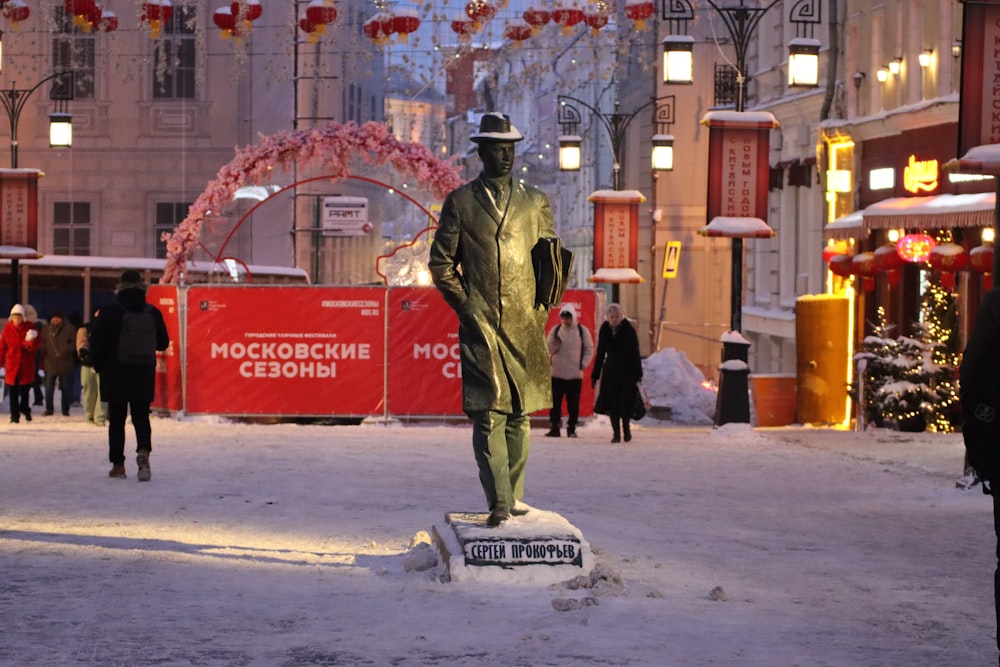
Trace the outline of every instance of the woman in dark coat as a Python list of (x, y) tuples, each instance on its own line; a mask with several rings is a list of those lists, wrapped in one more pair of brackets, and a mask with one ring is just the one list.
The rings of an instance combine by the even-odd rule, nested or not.
[(631, 441), (630, 418), (638, 390), (637, 383), (641, 381), (643, 374), (638, 337), (634, 328), (626, 318), (620, 305), (612, 302), (606, 309), (606, 319), (599, 330), (595, 360), (591, 377), (592, 387), (600, 381), (600, 386), (594, 409), (595, 413), (604, 414), (610, 417), (613, 430), (612, 443), (620, 442), (623, 435), (625, 442)]

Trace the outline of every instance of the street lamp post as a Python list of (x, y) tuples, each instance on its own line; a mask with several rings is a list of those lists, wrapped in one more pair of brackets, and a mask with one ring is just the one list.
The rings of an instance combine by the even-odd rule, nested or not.
[[(50, 146), (69, 147), (72, 141), (71, 117), (66, 108), (68, 101), (73, 99), (73, 71), (61, 71), (46, 76), (29, 89), (18, 89), (13, 82), (9, 88), (0, 90), (0, 101), (8, 116), (10, 135), (10, 161), (12, 169), (18, 169), (18, 138), (17, 131), (22, 112), (30, 96), (44, 84), (50, 81), (54, 82), (50, 95), (50, 100), (54, 101), (56, 105), (54, 112), (50, 114)], [(11, 256), (12, 303), (18, 303), (20, 299), (20, 283), (19, 256)]]

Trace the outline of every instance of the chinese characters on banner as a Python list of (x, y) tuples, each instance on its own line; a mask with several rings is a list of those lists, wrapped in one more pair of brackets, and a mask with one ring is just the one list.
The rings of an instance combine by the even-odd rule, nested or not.
[(638, 269), (638, 206), (646, 199), (640, 192), (632, 190), (624, 191), (596, 191), (587, 199), (594, 203), (594, 271), (604, 268), (613, 269)]
[(710, 127), (709, 142), (709, 167), (707, 217), (709, 224), (715, 217), (756, 218), (766, 222), (768, 209), (767, 199), (769, 179), (769, 132), (778, 125), (770, 113), (750, 112), (719, 114), (710, 112), (701, 123)]
[(961, 45), (963, 59), (960, 110), (958, 155), (963, 155), (972, 147), (1000, 143), (1000, 105), (997, 100), (995, 81), (1000, 81), (1000, 2), (987, 0), (964, 3), (963, 39)]
[(23, 247), (36, 249), (38, 242), (37, 234), (38, 220), (38, 178), (43, 175), (41, 171), (33, 169), (0, 169), (0, 245)]

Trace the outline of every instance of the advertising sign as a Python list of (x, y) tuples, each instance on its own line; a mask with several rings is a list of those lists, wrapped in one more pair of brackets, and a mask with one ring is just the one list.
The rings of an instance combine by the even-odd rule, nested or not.
[(151, 407), (155, 408), (176, 411), (183, 410), (182, 364), (180, 352), (182, 348), (180, 308), (180, 297), (177, 286), (172, 285), (151, 285), (147, 292), (147, 302), (159, 309), (162, 313), (169, 337), (170, 343), (166, 351), (157, 353), (155, 397)]
[(384, 334), (384, 288), (353, 288), (250, 286), (194, 286), (187, 290), (187, 379), (186, 406), (188, 412), (230, 415), (250, 415), (355, 416), (383, 413)]
[(0, 169), (0, 245), (34, 248), (38, 249), (38, 180), (43, 173), (35, 169)]
[(322, 235), (327, 236), (362, 236), (368, 234), (373, 228), (369, 221), (368, 212), (368, 199), (363, 197), (337, 196), (323, 197), (322, 204)]
[(615, 269), (638, 269), (638, 228), (639, 204), (645, 201), (645, 197), (638, 191), (597, 191), (591, 194), (588, 200), (594, 203), (594, 267), (595, 272), (602, 268)]
[(709, 174), (707, 208), (707, 223), (717, 217), (752, 218), (767, 222), (769, 175), (769, 132), (778, 125), (773, 116), (766, 112), (709, 112), (701, 123), (709, 126)]

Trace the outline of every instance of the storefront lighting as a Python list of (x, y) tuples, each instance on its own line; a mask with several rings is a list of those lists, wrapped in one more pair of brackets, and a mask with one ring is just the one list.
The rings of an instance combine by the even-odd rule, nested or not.
[(887, 231), (887, 238), (890, 243), (895, 243), (901, 238), (903, 230), (897, 229), (891, 229)]
[(889, 76), (889, 68), (884, 65), (878, 69), (876, 75), (877, 79), (880, 83), (884, 83), (888, 80)]
[(995, 229), (992, 227), (985, 227), (982, 231), (981, 237), (983, 244), (993, 243), (995, 239)]
[(848, 170), (827, 170), (827, 192), (844, 193), (852, 192), (852, 173)]
[(962, 49), (962, 42), (959, 38), (953, 41), (951, 47), (951, 51), (954, 58), (958, 58), (961, 57)]
[(889, 62), (888, 67), (889, 72), (893, 75), (898, 75), (901, 69), (902, 57), (896, 57)]
[(880, 190), (885, 190), (894, 188), (895, 184), (895, 168), (887, 167), (885, 168), (872, 169), (869, 173), (869, 189), (873, 191)]
[(921, 68), (929, 68), (933, 60), (933, 49), (925, 49), (918, 55), (918, 61)]

